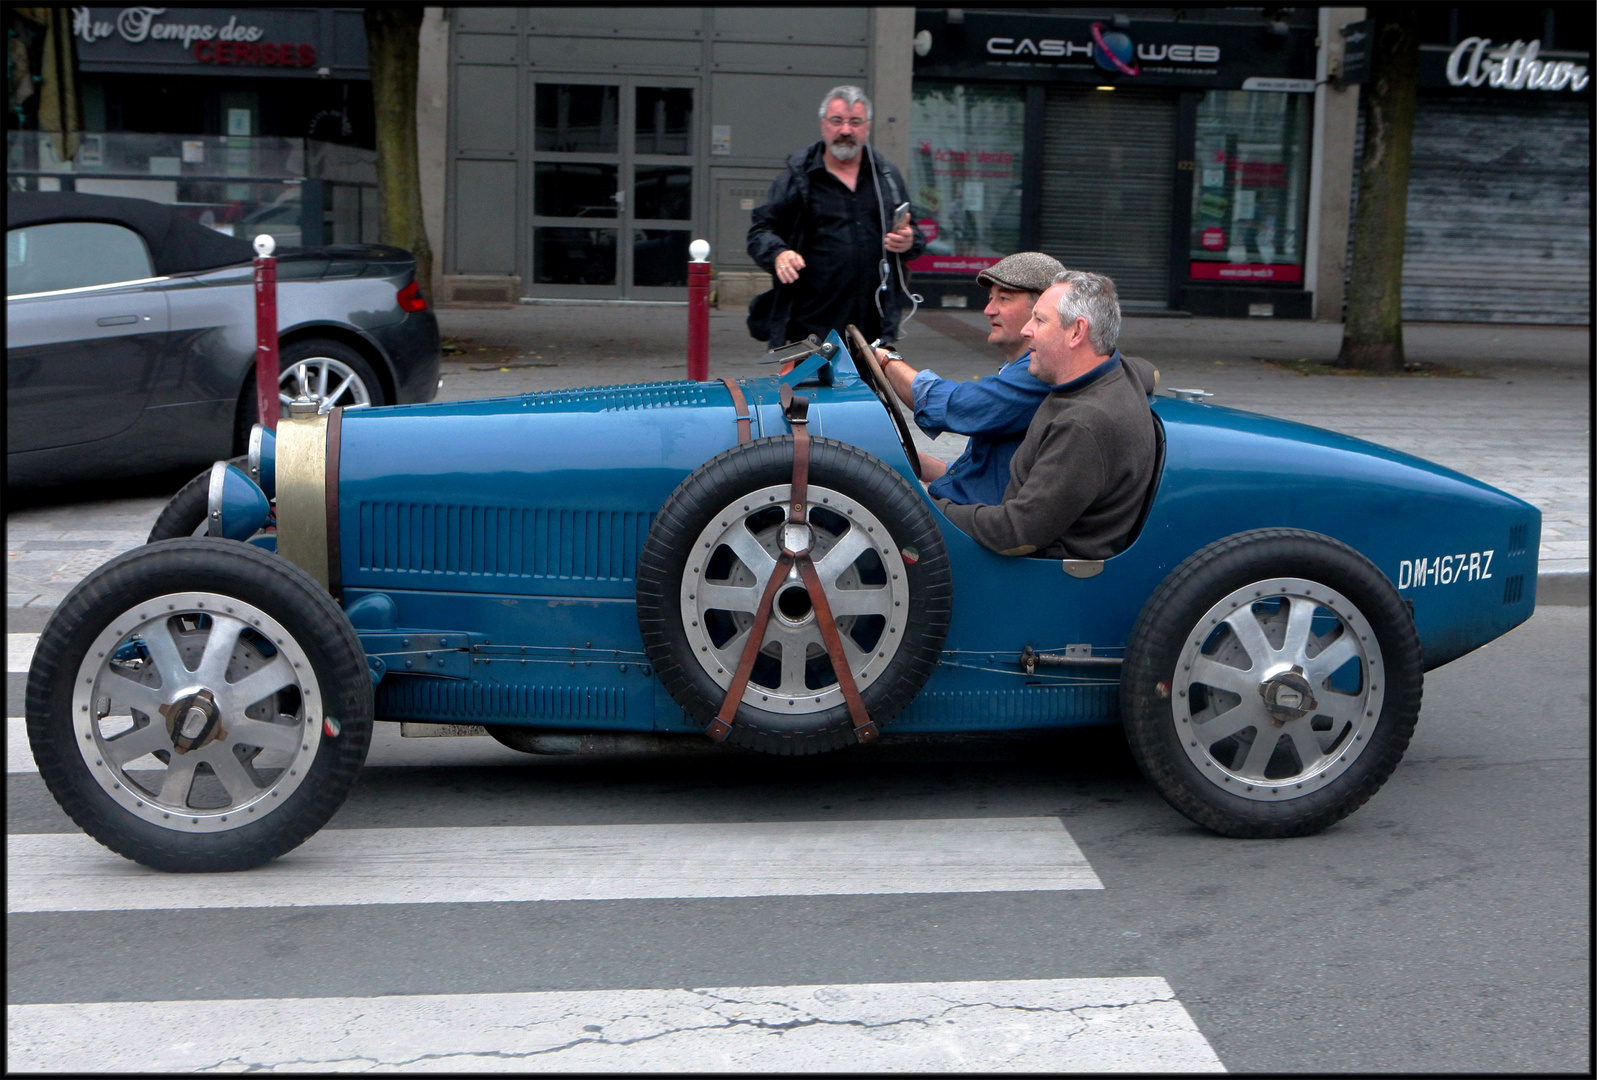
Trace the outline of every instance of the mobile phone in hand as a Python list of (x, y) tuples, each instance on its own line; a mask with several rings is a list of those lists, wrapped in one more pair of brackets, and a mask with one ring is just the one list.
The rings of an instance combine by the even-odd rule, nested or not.
[(895, 208), (891, 231), (897, 231), (908, 224), (910, 216), (910, 203), (906, 201)]

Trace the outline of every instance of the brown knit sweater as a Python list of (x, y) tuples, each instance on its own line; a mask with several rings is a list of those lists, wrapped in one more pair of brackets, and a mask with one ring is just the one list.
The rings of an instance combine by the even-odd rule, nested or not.
[(1123, 550), (1152, 478), (1156, 443), (1148, 399), (1155, 386), (1155, 368), (1144, 359), (1119, 357), (1117, 363), (1095, 378), (1086, 376), (1056, 388), (1039, 407), (1010, 465), (1010, 480), (1000, 505), (961, 505), (940, 497), (934, 501), (954, 524), (987, 547), (1003, 555), (1059, 558), (1104, 559)]

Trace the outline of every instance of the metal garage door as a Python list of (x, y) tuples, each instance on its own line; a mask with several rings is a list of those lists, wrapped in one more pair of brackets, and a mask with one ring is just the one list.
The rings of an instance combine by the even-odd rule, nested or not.
[(1584, 325), (1590, 322), (1590, 171), (1589, 102), (1528, 93), (1521, 95), (1421, 96), (1416, 116), (1406, 223), (1403, 292), (1403, 318), (1421, 321), (1537, 323)]
[(1050, 86), (1046, 98), (1040, 248), (1071, 268), (1105, 273), (1115, 280), (1120, 297), (1132, 306), (1168, 305), (1170, 240), (1177, 105), (1174, 92), (1122, 87), (1103, 92), (1089, 87)]

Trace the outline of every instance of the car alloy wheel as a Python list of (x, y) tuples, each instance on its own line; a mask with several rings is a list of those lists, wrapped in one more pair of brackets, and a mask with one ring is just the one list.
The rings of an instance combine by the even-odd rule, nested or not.
[(285, 416), (290, 402), (302, 397), (316, 402), (320, 413), (325, 414), (335, 407), (351, 408), (373, 404), (371, 391), (363, 377), (344, 361), (329, 356), (313, 356), (296, 361), (282, 370), (279, 379), (279, 399)]
[(1385, 697), (1380, 648), (1369, 622), (1347, 598), (1325, 585), (1295, 578), (1275, 578), (1245, 585), (1220, 600), (1201, 617), (1181, 653), (1172, 685), (1172, 711), (1187, 755), (1209, 781), (1250, 800), (1270, 801), (1330, 782), (1344, 773), (1363, 753)]
[[(756, 439), (718, 454), (685, 478), (658, 512), (639, 557), (636, 590), (639, 625), (646, 654), (666, 690), (697, 724), (708, 725), (723, 707), (764, 591), (776, 567), (793, 475), (794, 439), (786, 435)], [(807, 491), (809, 544), (822, 592), (836, 619), (842, 649), (867, 715), (881, 727), (911, 703), (938, 662), (952, 612), (952, 580), (946, 548), (927, 503), (896, 470), (855, 447), (822, 437), (811, 437)], [(858, 737), (802, 579), (796, 571), (776, 592), (759, 653), (726, 740), (748, 749), (784, 755), (816, 754), (856, 744)]]
[[(903, 570), (904, 556), (884, 524), (861, 502), (828, 487), (809, 487), (812, 558), (837, 625), (855, 686), (866, 687), (886, 669), (897, 653), (908, 612), (909, 591)], [(729, 689), (765, 586), (775, 567), (791, 485), (773, 485), (756, 490), (722, 507), (696, 539), (689, 572), (682, 578), (680, 604), (695, 659), (720, 687)], [(824, 711), (844, 701), (810, 598), (795, 569), (788, 584), (776, 594), (763, 645), (742, 701), (761, 709), (797, 714)]]
[(237, 871), (260, 865), (294, 848), (327, 822), (348, 795), (370, 746), (373, 690), (361, 643), (338, 604), (303, 570), (247, 544), (212, 538), (177, 538), (135, 548), (98, 568), (68, 594), (42, 631), (28, 676), (26, 702), (28, 740), (42, 780), (68, 815), (93, 838), (125, 857), (160, 870), (184, 872)]
[(1361, 807), (1393, 774), (1415, 729), (1423, 690), (1423, 657), (1411, 615), (1392, 581), (1364, 556), (1332, 537), (1301, 530), (1268, 527), (1215, 540), (1177, 565), (1146, 602), (1128, 641), (1119, 694), (1127, 741), (1139, 766), (1163, 798), (1189, 819), (1223, 835), (1240, 838), (1305, 836), (1325, 828)]
[(218, 832), (241, 827), (301, 786), (323, 737), (320, 686), (301, 644), (269, 614), (242, 600), (208, 591), (155, 596), (116, 615), (91, 646), (75, 678), (72, 711), (76, 746), (97, 782), (115, 800), (157, 826), (181, 832)]

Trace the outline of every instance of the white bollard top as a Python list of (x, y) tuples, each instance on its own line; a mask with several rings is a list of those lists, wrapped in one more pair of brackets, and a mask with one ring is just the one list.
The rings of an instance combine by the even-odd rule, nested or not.
[(690, 244), (689, 249), (690, 259), (695, 262), (707, 262), (711, 251), (711, 247), (708, 242), (702, 239), (695, 239)]
[(269, 234), (263, 233), (256, 236), (253, 242), (254, 249), (259, 256), (270, 257), (275, 249), (275, 238)]

